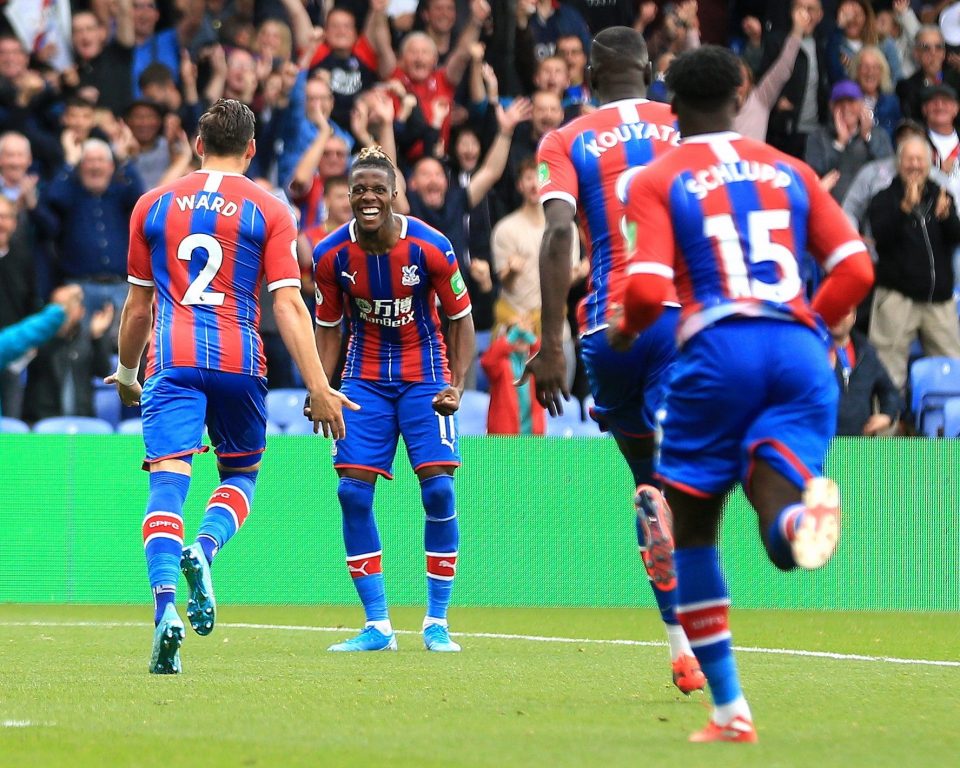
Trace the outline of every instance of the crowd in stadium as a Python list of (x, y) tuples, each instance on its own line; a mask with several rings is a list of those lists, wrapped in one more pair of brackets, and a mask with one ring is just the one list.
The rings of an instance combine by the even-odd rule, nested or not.
[[(365, 146), (382, 145), (407, 180), (397, 206), (445, 233), (453, 245), (470, 294), (480, 350), (469, 388), (490, 391), (490, 431), (544, 434), (547, 421), (535, 397), (512, 385), (528, 352), (536, 347), (540, 324), (539, 243), (545, 224), (539, 200), (535, 149), (545, 133), (596, 107), (587, 67), (591, 36), (604, 27), (621, 23), (644, 32), (653, 66), (648, 98), (670, 101), (663, 74), (676, 54), (709, 41), (731, 46), (742, 58), (745, 79), (737, 130), (808, 161), (872, 246), (877, 267), (876, 291), (852, 318), (835, 328), (837, 377), (843, 383), (840, 434), (887, 434), (900, 431), (911, 358), (924, 354), (960, 358), (954, 264), (960, 237), (955, 200), (960, 194), (960, 141), (956, 129), (960, 80), (960, 3), (852, 0), (642, 2), (635, 0), (95, 0), (69, 3), (70, 29), (24, 24), (29, 2), (4, 2), (0, 48), (0, 329), (15, 325), (68, 294), (52, 292), (66, 284), (81, 286), (87, 317), (77, 323), (73, 309), (55, 315), (64, 326), (47, 344), (34, 343), (0, 372), (2, 414), (31, 423), (50, 417), (99, 415), (94, 380), (112, 372), (120, 309), (126, 295), (130, 213), (141, 194), (197, 168), (193, 145), (199, 117), (219, 97), (235, 98), (251, 106), (257, 117), (257, 153), (248, 175), (290, 205), (299, 222), (303, 296), (312, 303), (313, 246), (352, 217), (346, 177), (352, 158)], [(266, 300), (261, 324), (272, 389), (289, 389), (300, 384)], [(570, 316), (586, 288), (588, 250), (575, 238), (571, 256)], [(564, 338), (573, 390), (585, 396), (573, 330)], [(812, 289), (819, 279), (813, 267), (805, 278)]]

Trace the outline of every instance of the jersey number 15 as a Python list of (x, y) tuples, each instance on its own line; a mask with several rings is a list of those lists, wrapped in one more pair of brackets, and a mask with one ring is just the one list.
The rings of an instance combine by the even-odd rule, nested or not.
[[(717, 243), (723, 265), (728, 291), (731, 298), (750, 298), (779, 303), (788, 302), (800, 294), (802, 288), (797, 259), (791, 250), (785, 246), (772, 241), (771, 234), (775, 231), (784, 231), (790, 229), (790, 211), (783, 209), (751, 211), (747, 216), (747, 235), (746, 242), (748, 253), (744, 253), (741, 238), (732, 216), (728, 214), (711, 215), (704, 219), (704, 235)], [(750, 266), (773, 261), (778, 268), (779, 278), (774, 282), (763, 281), (753, 276)]]

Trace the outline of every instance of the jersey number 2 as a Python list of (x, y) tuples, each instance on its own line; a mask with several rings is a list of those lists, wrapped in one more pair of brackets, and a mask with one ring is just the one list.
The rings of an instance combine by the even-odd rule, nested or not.
[(206, 290), (217, 274), (223, 263), (223, 249), (219, 242), (209, 234), (195, 233), (187, 236), (180, 242), (177, 252), (177, 259), (190, 262), (195, 251), (200, 248), (204, 249), (207, 254), (207, 261), (198, 275), (190, 284), (184, 294), (181, 303), (185, 305), (207, 305), (220, 306), (224, 303), (225, 293)]
[[(779, 303), (790, 301), (800, 293), (802, 286), (796, 258), (788, 247), (772, 241), (771, 232), (788, 230), (790, 223), (790, 211), (782, 209), (749, 212), (747, 216), (747, 242), (749, 253), (745, 255), (737, 229), (731, 214), (710, 215), (704, 219), (704, 235), (717, 241), (723, 265), (729, 294), (733, 298), (749, 297)], [(762, 281), (752, 276), (749, 265), (772, 261), (779, 269), (779, 279), (775, 282)]]

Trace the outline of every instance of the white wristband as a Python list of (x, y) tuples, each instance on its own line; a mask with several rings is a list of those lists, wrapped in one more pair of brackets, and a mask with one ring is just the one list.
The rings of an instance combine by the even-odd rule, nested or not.
[(116, 376), (117, 382), (125, 386), (129, 386), (133, 384), (137, 381), (138, 368), (128, 368), (118, 361)]

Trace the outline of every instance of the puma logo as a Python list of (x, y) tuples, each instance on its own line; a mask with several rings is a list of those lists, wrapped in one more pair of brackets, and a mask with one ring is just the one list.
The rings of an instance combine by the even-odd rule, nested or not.
[(360, 566), (355, 566), (348, 563), (348, 569), (349, 573), (354, 574), (354, 573), (366, 576), (370, 575), (366, 570), (369, 564), (370, 560), (364, 560)]
[(353, 285), (356, 285), (356, 276), (359, 270), (352, 272), (352, 274), (345, 271), (341, 271), (341, 276), (346, 278), (350, 280)]

